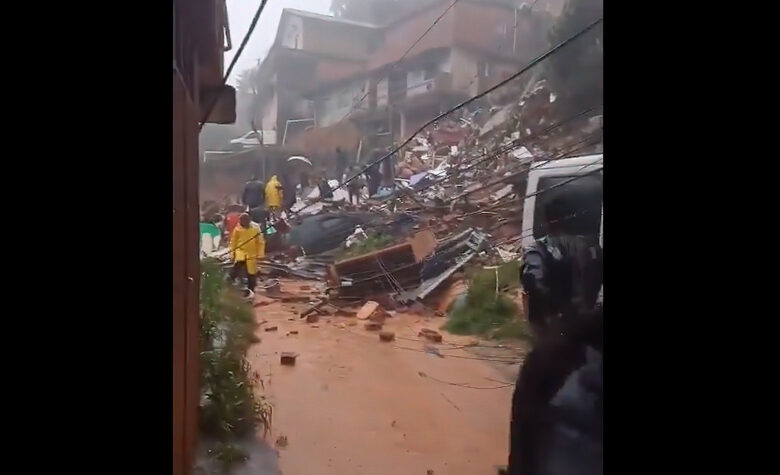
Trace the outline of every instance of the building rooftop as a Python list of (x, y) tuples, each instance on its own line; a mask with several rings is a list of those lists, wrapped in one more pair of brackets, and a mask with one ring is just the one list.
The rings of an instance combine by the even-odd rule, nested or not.
[(307, 11), (290, 8), (284, 8), (283, 11), (298, 16), (324, 21), (367, 28), (377, 29), (382, 28), (378, 25), (367, 23), (344, 19), (333, 16)]

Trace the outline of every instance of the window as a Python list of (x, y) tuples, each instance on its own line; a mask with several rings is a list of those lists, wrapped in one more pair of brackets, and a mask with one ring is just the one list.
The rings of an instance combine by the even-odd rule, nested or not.
[(437, 72), (437, 68), (435, 64), (431, 64), (433, 65), (428, 65), (424, 70), (424, 80), (430, 80), (435, 78)]
[[(603, 190), (601, 173), (589, 175), (584, 176), (552, 190), (536, 195), (533, 223), (534, 238), (540, 238), (548, 233), (544, 210), (547, 204), (557, 197), (565, 196), (566, 201), (572, 204), (573, 212), (562, 224), (566, 233), (593, 237), (597, 237), (600, 231)], [(559, 184), (572, 178), (572, 176), (564, 176), (560, 177), (543, 177), (538, 180), (537, 192)]]
[(490, 68), (489, 63), (482, 61), (480, 61), (477, 66), (478, 71), (478, 75), (482, 76), (483, 77), (488, 77), (490, 73)]

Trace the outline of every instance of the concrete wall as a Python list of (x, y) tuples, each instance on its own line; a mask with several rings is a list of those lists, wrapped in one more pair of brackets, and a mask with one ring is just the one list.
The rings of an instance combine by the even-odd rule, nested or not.
[(316, 20), (308, 18), (303, 18), (303, 49), (311, 52), (328, 54), (357, 59), (367, 59), (369, 54), (371, 42), (380, 35), (378, 31), (331, 21)]
[(472, 95), (477, 94), (477, 82), (478, 66), (479, 58), (475, 54), (455, 47), (451, 53), (451, 62), (453, 89), (460, 91), (465, 91)]
[(263, 109), (261, 121), (262, 126), (262, 130), (277, 130), (278, 125), (277, 124), (278, 98), (276, 91), (274, 91), (273, 97), (266, 105)]
[[(367, 79), (359, 79), (344, 86), (334, 89), (327, 94), (317, 99), (316, 104), (318, 127), (324, 127), (329, 126), (343, 119), (353, 108), (368, 90), (369, 82)], [(367, 108), (369, 102), (367, 97), (359, 104), (359, 108)]]
[(280, 25), (283, 29), (281, 36), (281, 45), (287, 48), (296, 49), (304, 49), (303, 22), (301, 18), (296, 16), (289, 16), (282, 26)]
[(453, 90), (468, 92), (471, 96), (480, 92), (480, 85), (493, 85), (517, 71), (520, 67), (518, 63), (514, 61), (498, 59), (494, 57), (489, 57), (461, 48), (454, 48), (451, 55)]
[[(369, 69), (375, 69), (396, 61), (402, 57), (414, 39), (419, 38), (443, 11), (447, 8), (448, 4), (442, 4), (415, 15), (395, 26), (389, 27), (386, 31), (382, 47), (369, 59)], [(451, 11), (442, 17), (439, 21), (407, 55), (407, 58), (412, 58), (424, 51), (435, 48), (447, 47), (452, 45), (454, 18)], [(456, 5), (453, 10), (457, 9), (460, 5)]]
[(483, 4), (476, 4), (463, 2), (456, 5), (454, 13), (454, 41), (459, 44), (477, 49), (510, 55), (512, 51), (514, 16), (511, 9)]

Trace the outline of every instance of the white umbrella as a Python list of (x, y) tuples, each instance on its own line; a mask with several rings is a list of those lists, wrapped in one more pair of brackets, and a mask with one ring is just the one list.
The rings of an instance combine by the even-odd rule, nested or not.
[(300, 161), (312, 167), (312, 163), (306, 158), (302, 156), (293, 156), (287, 159), (288, 162), (299, 161)]

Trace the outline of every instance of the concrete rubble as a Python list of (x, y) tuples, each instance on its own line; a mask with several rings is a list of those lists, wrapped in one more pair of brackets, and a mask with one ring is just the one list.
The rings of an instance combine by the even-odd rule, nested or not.
[[(597, 112), (563, 120), (557, 95), (544, 80), (528, 82), (502, 103), (479, 104), (443, 119), (424, 130), (395, 155), (394, 186), (381, 188), (373, 197), (363, 196), (359, 205), (350, 204), (347, 191), (334, 180), (329, 181), (334, 197), (322, 200), (317, 186), (306, 190), (285, 218), (273, 224), (277, 232), (266, 240), (266, 256), (259, 261), (260, 281), (254, 307), (263, 307), (278, 301), (301, 304), (300, 317), (310, 324), (334, 315), (363, 322), (366, 329), (379, 330), (394, 310), (415, 312), (428, 317), (446, 313), (457, 298), (468, 290), (463, 272), (468, 268), (500, 265), (521, 259), (523, 200), (526, 173), (535, 163), (560, 158), (561, 151), (572, 152), (572, 139), (592, 134), (596, 140), (578, 154), (600, 152), (602, 118)], [(230, 257), (224, 248), (208, 254), (230, 267)], [(279, 277), (306, 282), (294, 290), (280, 285)], [(436, 335), (423, 333), (425, 340), (436, 341)]]

